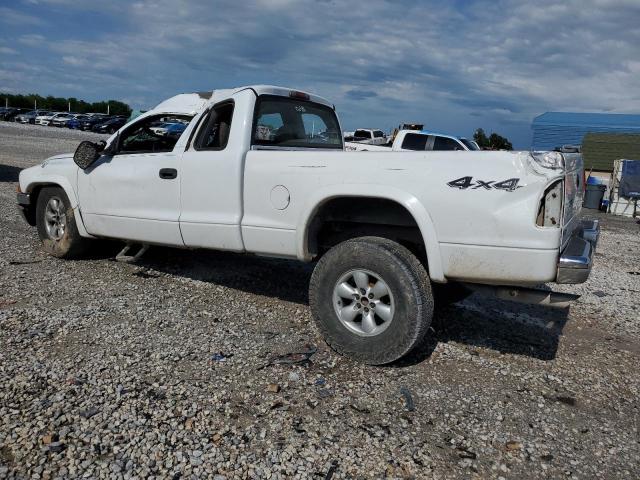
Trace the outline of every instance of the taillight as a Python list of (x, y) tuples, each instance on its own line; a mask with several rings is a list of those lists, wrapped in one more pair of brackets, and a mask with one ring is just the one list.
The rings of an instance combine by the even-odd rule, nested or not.
[(553, 151), (546, 152), (531, 152), (531, 155), (536, 162), (542, 166), (547, 168), (558, 169), (563, 169), (565, 165), (564, 158), (561, 153)]

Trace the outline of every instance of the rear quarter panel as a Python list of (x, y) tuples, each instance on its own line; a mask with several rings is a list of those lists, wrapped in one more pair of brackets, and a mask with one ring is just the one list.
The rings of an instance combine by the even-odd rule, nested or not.
[[(248, 152), (246, 159), (242, 232), (247, 250), (262, 253), (276, 244), (279, 255), (309, 259), (304, 240), (309, 219), (322, 202), (340, 196), (366, 196), (387, 198), (403, 205), (413, 215), (421, 230), (429, 258), (429, 269), (432, 279), (443, 280), (445, 266), (441, 254), (441, 246), (464, 245), (557, 251), (560, 243), (560, 228), (542, 229), (536, 226), (535, 219), (539, 202), (545, 188), (558, 175), (536, 172), (530, 166), (528, 152), (408, 152), (272, 151), (259, 150)], [(288, 192), (289, 199), (286, 208), (275, 208), (272, 197), (274, 187), (276, 192)], [(514, 186), (511, 190), (495, 188), (496, 184), (512, 179)], [(449, 183), (469, 177), (469, 184), (465, 189)]]

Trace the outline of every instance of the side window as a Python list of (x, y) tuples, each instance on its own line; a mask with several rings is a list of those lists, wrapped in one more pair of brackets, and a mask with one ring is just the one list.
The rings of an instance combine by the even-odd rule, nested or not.
[(463, 150), (463, 148), (458, 142), (453, 139), (448, 138), (444, 137), (436, 136), (434, 142), (433, 150), (441, 150), (439, 151), (448, 150), (448, 151), (455, 150)]
[(374, 137), (376, 138), (380, 138), (384, 137), (384, 133), (382, 131), (378, 130), (377, 130), (375, 131), (374, 132)]
[(127, 128), (120, 136), (118, 149), (117, 153), (121, 154), (138, 153), (149, 153), (168, 152), (172, 151), (175, 145), (190, 121), (192, 117), (184, 115), (169, 115), (163, 114), (144, 118)]
[(424, 151), (426, 148), (426, 144), (428, 137), (427, 135), (419, 134), (414, 134), (410, 133), (405, 135), (401, 148), (403, 149), (419, 151)]
[(363, 130), (356, 130), (354, 133), (354, 138), (360, 138), (369, 139), (371, 138), (371, 134), (369, 131)]
[(207, 118), (199, 132), (194, 146), (196, 150), (222, 150), (226, 148), (229, 138), (234, 108), (233, 102), (227, 102), (214, 106), (211, 110)]

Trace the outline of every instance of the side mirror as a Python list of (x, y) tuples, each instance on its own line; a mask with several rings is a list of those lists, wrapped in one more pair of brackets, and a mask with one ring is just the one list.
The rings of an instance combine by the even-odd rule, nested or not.
[(82, 141), (77, 148), (74, 154), (74, 162), (83, 170), (87, 168), (92, 164), (100, 157), (100, 153), (104, 150), (106, 143), (103, 141), (96, 143), (88, 141)]

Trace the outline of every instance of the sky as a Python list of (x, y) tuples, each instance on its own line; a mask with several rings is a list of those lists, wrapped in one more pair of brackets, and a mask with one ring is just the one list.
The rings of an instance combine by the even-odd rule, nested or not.
[(494, 0), (404, 1), (262, 0), (244, 1), (156, 0), (89, 2), (74, 0), (0, 0), (0, 92), (79, 97), (88, 101), (117, 99), (146, 110), (173, 94), (255, 84), (274, 84), (310, 91), (325, 97), (334, 103), (345, 131), (367, 126), (389, 130), (403, 122), (424, 123), (428, 129), (470, 137), (478, 127), (507, 136), (517, 148), (530, 148), (532, 134), (530, 126), (534, 117), (546, 111), (580, 111), (618, 113), (640, 113), (640, 0)]

